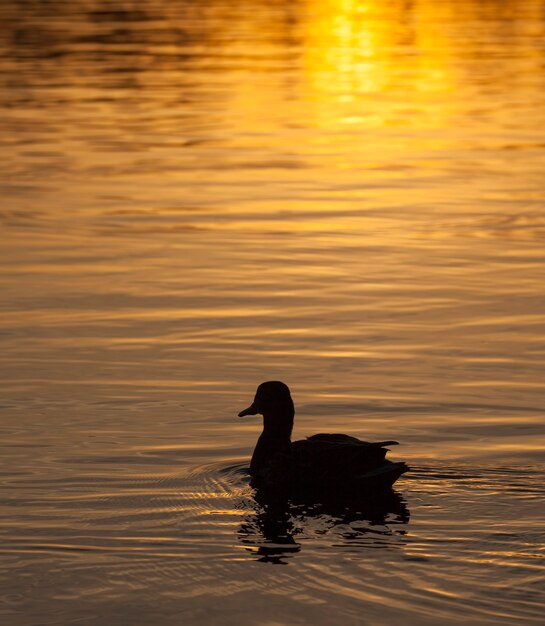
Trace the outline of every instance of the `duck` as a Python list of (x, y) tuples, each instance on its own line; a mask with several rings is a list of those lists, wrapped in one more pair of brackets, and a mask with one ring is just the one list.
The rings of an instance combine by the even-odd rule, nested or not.
[(347, 487), (370, 491), (389, 489), (401, 475), (410, 470), (406, 463), (386, 460), (387, 446), (398, 445), (397, 441), (366, 442), (349, 435), (332, 433), (319, 433), (298, 441), (291, 441), (295, 412), (294, 404), (289, 387), (281, 381), (269, 381), (259, 384), (252, 405), (238, 413), (239, 417), (261, 414), (263, 418), (263, 431), (259, 437), (252, 456), (249, 470), (252, 487), (293, 488), (300, 490), (309, 487), (331, 490)]

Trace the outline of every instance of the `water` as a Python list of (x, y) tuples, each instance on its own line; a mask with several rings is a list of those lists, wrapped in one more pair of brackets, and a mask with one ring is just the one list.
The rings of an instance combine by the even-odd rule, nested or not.
[[(541, 624), (543, 619), (544, 335), (545, 5), (542, 0), (385, 2), (339, 0), (207, 2), (10, 1), (0, 4), (0, 101), (2, 262), (0, 331), (2, 340), (0, 566), (2, 623), (12, 626), (84, 624), (410, 624)], [(257, 419), (235, 417), (250, 401), (259, 381), (281, 378), (291, 386), (297, 409), (295, 436), (331, 430), (371, 439), (399, 439), (389, 458), (408, 461), (414, 470), (400, 479), (392, 503), (298, 504), (265, 508), (249, 486), (245, 469), (260, 428)]]

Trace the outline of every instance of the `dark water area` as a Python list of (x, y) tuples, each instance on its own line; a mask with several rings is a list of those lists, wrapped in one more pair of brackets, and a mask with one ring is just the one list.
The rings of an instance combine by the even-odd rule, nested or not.
[[(9, 626), (90, 624), (347, 625), (515, 625), (544, 623), (545, 342), (545, 3), (541, 0), (432, 1), (272, 0), (221, 2), (6, 0), (0, 4), (0, 227), (2, 232), (0, 290), (0, 622)], [(387, 497), (271, 502), (250, 487), (246, 468), (260, 430), (259, 417), (237, 418), (262, 380), (288, 382), (296, 404), (295, 439), (319, 432), (343, 432), (367, 440), (399, 440), (388, 457), (412, 466)]]

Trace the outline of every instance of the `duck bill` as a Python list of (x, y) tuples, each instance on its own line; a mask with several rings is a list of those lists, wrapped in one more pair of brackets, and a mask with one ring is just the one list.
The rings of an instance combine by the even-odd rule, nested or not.
[(249, 415), (255, 415), (259, 413), (259, 409), (253, 404), (252, 405), (242, 411), (238, 414), (239, 417), (243, 417)]

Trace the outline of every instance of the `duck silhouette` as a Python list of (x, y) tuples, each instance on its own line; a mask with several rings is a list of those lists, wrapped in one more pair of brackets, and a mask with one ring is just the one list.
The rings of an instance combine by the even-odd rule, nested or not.
[(306, 491), (310, 489), (322, 491), (327, 490), (350, 489), (375, 491), (390, 488), (401, 475), (410, 469), (405, 463), (386, 460), (387, 446), (398, 445), (396, 441), (365, 442), (349, 435), (320, 433), (303, 440), (291, 441), (295, 410), (289, 387), (281, 381), (267, 381), (258, 386), (253, 403), (237, 415), (241, 417), (259, 414), (263, 415), (263, 431), (258, 440), (251, 460), (250, 471), (252, 478), (252, 486)]

